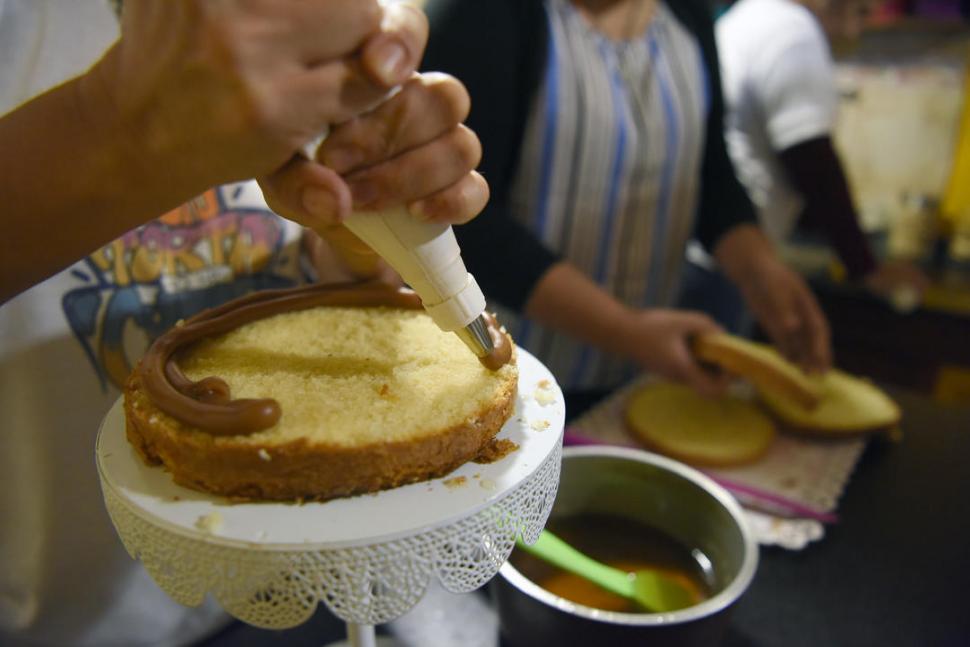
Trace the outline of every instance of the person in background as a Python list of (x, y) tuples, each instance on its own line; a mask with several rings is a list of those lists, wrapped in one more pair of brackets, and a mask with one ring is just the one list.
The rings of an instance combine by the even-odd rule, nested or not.
[[(788, 241), (798, 222), (826, 236), (844, 266), (850, 279), (860, 281), (873, 292), (886, 298), (903, 297), (906, 290), (919, 297), (928, 281), (919, 269), (907, 262), (878, 262), (860, 228), (849, 185), (833, 142), (838, 97), (830, 46), (842, 48), (857, 40), (872, 1), (868, 0), (739, 0), (720, 17), (715, 27), (727, 113), (727, 142), (737, 172), (756, 206), (762, 228), (776, 244)], [(731, 304), (730, 294), (705, 256), (693, 247), (688, 256), (697, 264), (687, 282), (687, 303), (697, 303), (718, 290), (720, 303)], [(725, 315), (733, 328), (739, 319)], [(733, 308), (736, 318), (741, 307)]]
[[(481, 148), (473, 133), (461, 125), (469, 100), (460, 83), (443, 75), (414, 75), (427, 35), (426, 18), (413, 8), (361, 0), (256, 3), (232, 0), (135, 0), (125, 3), (120, 33), (109, 3), (91, 0), (0, 0), (0, 211), (6, 232), (0, 239), (0, 405), (5, 415), (0, 447), (0, 642), (6, 646), (164, 647), (192, 644), (227, 623), (229, 617), (210, 600), (195, 610), (173, 603), (126, 553), (106, 514), (93, 459), (96, 431), (128, 373), (152, 339), (184, 317), (254, 289), (289, 286), (314, 278), (299, 248), (304, 228), (269, 211), (254, 177), (260, 178), (268, 200), (284, 213), (317, 230), (333, 226), (352, 208), (407, 203), (416, 216), (460, 223), (475, 215), (487, 199), (487, 185), (473, 170)], [(294, 153), (333, 123), (338, 123), (318, 154), (341, 171)]]
[(517, 341), (549, 366), (568, 394), (570, 415), (644, 369), (687, 383), (705, 393), (718, 393), (724, 382), (699, 366), (689, 351), (690, 336), (719, 328), (704, 314), (669, 309), (676, 298), (686, 242), (695, 232), (739, 286), (781, 351), (817, 371), (829, 365), (828, 326), (806, 284), (781, 263), (755, 221), (753, 207), (734, 174), (722, 137), (723, 110), (712, 20), (706, 5), (698, 0), (669, 2), (650, 0), (430, 0), (425, 6), (432, 29), (423, 66), (443, 70), (463, 80), (473, 103), (468, 121), (483, 143), (482, 169), (493, 195), (482, 216), (457, 232), (466, 262)]

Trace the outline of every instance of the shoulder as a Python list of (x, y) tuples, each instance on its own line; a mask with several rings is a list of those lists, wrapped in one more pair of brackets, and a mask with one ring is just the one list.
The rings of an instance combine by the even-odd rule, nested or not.
[(718, 20), (716, 29), (719, 47), (745, 47), (753, 52), (759, 52), (759, 57), (770, 58), (792, 48), (806, 46), (827, 51), (827, 40), (816, 18), (806, 7), (790, 0), (740, 0)]

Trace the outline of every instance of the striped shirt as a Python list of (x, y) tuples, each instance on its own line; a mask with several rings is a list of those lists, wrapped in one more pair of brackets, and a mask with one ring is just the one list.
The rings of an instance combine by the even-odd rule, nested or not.
[[(542, 84), (528, 118), (510, 205), (512, 216), (531, 230), (543, 244), (566, 259), (624, 303), (632, 307), (669, 306), (676, 297), (685, 245), (692, 232), (697, 204), (709, 98), (708, 76), (697, 40), (662, 4), (644, 35), (627, 41), (611, 41), (593, 28), (568, 0), (545, 0), (550, 36)], [(518, 343), (541, 359), (567, 390), (612, 387), (631, 376), (635, 369), (628, 362), (614, 358), (498, 307), (500, 315)]]

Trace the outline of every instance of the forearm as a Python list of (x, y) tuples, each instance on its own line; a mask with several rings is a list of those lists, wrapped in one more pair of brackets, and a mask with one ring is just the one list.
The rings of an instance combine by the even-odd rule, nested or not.
[(689, 341), (695, 335), (718, 331), (718, 326), (706, 316), (696, 312), (659, 309), (632, 309), (617, 300), (568, 263), (560, 262), (552, 266), (540, 280), (527, 304), (526, 313), (545, 326), (611, 354), (632, 360), (645, 369), (670, 379), (686, 382), (701, 392), (713, 396), (722, 393), (724, 384), (704, 371), (693, 358), (689, 349)]
[(723, 236), (715, 250), (715, 257), (727, 275), (741, 290), (747, 304), (776, 346), (783, 354), (808, 370), (817, 371), (827, 370), (832, 365), (828, 323), (810, 289), (803, 279), (780, 261), (771, 244), (756, 226), (744, 225), (733, 229)]
[(147, 161), (139, 160), (112, 115), (111, 103), (99, 87), (96, 75), (89, 73), (55, 88), (0, 119), (0, 172), (2, 196), (0, 200), (6, 232), (0, 243), (0, 302), (6, 301), (137, 225), (160, 214), (192, 194), (179, 193), (179, 188), (165, 185), (163, 176), (153, 178), (143, 171)]
[(536, 285), (525, 307), (525, 314), (544, 326), (592, 345), (604, 351), (620, 355), (627, 353), (626, 342), (633, 322), (634, 312), (609, 294), (573, 266), (565, 262), (558, 262), (550, 267)]
[(766, 265), (779, 259), (771, 243), (757, 225), (745, 224), (733, 228), (721, 237), (713, 251), (716, 260), (730, 280), (741, 287), (764, 269)]
[(793, 146), (781, 152), (779, 158), (790, 180), (803, 196), (805, 221), (812, 227), (818, 229), (828, 238), (852, 278), (863, 276), (875, 269), (876, 263), (867, 240), (859, 225), (850, 190), (841, 163), (829, 137), (821, 137)]

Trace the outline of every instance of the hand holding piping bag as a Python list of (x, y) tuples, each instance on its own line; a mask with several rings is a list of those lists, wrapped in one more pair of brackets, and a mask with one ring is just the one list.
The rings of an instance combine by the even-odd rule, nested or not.
[[(478, 213), (487, 201), (488, 191), (483, 178), (473, 171), (482, 154), (476, 136), (461, 124), (469, 109), (469, 99), (463, 87), (451, 77), (439, 74), (411, 75), (383, 103), (366, 113), (333, 128), (311, 159), (295, 157), (285, 168), (262, 182), (270, 204), (282, 214), (303, 222), (337, 244), (336, 249), (351, 267), (367, 273), (368, 254), (337, 226), (342, 223), (386, 259), (420, 295), (430, 315), (443, 330), (455, 332), (480, 357), (490, 354), (493, 345), (482, 318), (485, 300), (473, 277), (465, 270), (450, 224), (465, 222)], [(384, 21), (384, 30), (366, 44), (360, 60), (366, 64), (366, 53), (376, 40), (395, 34), (415, 35), (413, 9), (394, 5), (386, 9), (396, 20)], [(350, 200), (355, 211), (348, 215)], [(404, 51), (414, 51), (414, 42)]]

